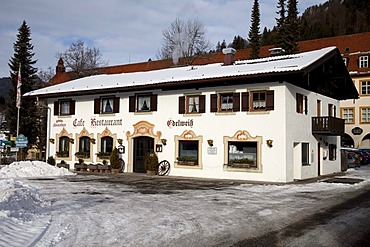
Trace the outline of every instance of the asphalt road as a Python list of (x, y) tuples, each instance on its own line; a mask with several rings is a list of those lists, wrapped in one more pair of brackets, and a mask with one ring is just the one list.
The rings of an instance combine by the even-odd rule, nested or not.
[(318, 212), (303, 220), (283, 228), (279, 230), (270, 232), (258, 237), (246, 239), (234, 245), (236, 247), (248, 246), (249, 247), (260, 246), (278, 247), (282, 246), (286, 247), (291, 246), (317, 246), (334, 247), (338, 246), (345, 247), (361, 247), (370, 246), (370, 189), (356, 197), (322, 211)]

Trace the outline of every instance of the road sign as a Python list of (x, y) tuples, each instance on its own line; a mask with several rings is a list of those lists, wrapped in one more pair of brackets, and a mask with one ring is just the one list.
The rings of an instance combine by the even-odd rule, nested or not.
[(15, 141), (16, 147), (21, 148), (27, 147), (28, 141), (27, 137), (26, 137), (22, 134), (18, 135), (18, 136)]

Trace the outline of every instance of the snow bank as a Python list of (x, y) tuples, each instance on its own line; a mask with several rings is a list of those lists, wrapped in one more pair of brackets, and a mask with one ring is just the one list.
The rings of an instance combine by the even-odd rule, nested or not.
[(53, 176), (76, 175), (68, 170), (68, 169), (52, 166), (47, 163), (39, 161), (21, 161), (19, 162), (14, 162), (11, 164), (0, 169), (0, 178), (6, 178), (29, 177), (34, 177)]

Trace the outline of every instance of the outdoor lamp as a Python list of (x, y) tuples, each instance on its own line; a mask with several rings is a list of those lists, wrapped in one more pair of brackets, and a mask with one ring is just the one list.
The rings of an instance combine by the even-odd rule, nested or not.
[(213, 144), (213, 141), (214, 140), (211, 139), (207, 140), (207, 141), (210, 147), (211, 146), (212, 148)]
[(51, 138), (49, 139), (50, 143), (54, 144), (55, 140), (56, 139)]
[(120, 144), (122, 144), (123, 140), (121, 139), (117, 139), (117, 142)]
[(92, 138), (91, 141), (92, 144), (95, 144), (96, 143), (96, 139), (94, 138)]
[(161, 139), (162, 144), (165, 146), (167, 142), (167, 140), (165, 139)]
[(266, 145), (267, 143), (268, 147), (272, 147), (273, 145), (272, 146), (273, 140), (269, 139), (267, 140), (266, 141)]

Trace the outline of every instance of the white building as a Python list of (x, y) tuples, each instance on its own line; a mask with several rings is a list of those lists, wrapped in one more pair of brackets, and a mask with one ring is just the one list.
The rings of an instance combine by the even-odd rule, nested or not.
[(143, 161), (145, 154), (151, 150), (156, 152), (160, 161), (167, 160), (171, 165), (170, 175), (183, 176), (281, 182), (287, 182), (342, 171), (339, 157), (340, 135), (344, 133), (344, 121), (338, 118), (340, 100), (357, 98), (358, 94), (338, 50), (334, 46), (319, 50), (292, 55), (233, 62), (234, 51), (225, 55), (225, 64), (179, 67), (154, 71), (107, 75), (98, 75), (75, 80), (30, 92), (25, 97), (47, 98), (50, 110), (47, 154), (69, 163), (72, 169), (78, 159), (75, 154), (86, 155), (84, 159), (86, 163), (103, 162), (97, 154), (109, 153), (120, 141), (125, 147), (124, 159), (126, 164), (125, 172), (144, 172)]

